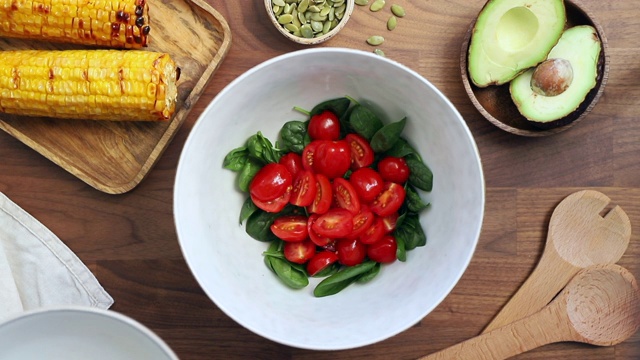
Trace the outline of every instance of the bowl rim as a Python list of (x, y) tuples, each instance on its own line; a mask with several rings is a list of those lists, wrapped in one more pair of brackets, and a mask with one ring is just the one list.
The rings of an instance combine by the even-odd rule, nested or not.
[[(346, 350), (371, 345), (390, 338), (405, 331), (428, 315), (436, 308), (449, 296), (468, 268), (478, 246), (483, 225), (486, 205), (486, 183), (480, 153), (474, 137), (468, 125), (458, 110), (449, 99), (433, 84), (423, 76), (412, 69), (396, 61), (366, 51), (348, 48), (332, 47), (321, 47), (292, 51), (269, 59), (256, 65), (234, 79), (215, 96), (198, 117), (187, 138), (178, 161), (174, 184), (174, 198), (173, 205), (174, 223), (181, 251), (190, 271), (211, 302), (227, 316), (243, 327), (264, 338), (285, 345), (302, 349), (324, 351)], [(455, 281), (445, 288), (441, 297), (430, 306), (423, 308), (420, 318), (410, 322), (405, 322), (399, 330), (389, 334), (383, 334), (373, 338), (346, 346), (332, 346), (328, 344), (324, 347), (305, 345), (279, 338), (270, 333), (258, 329), (251, 325), (239, 320), (236, 315), (229, 311), (225, 305), (217, 303), (211, 291), (202, 286), (201, 274), (196, 274), (192, 266), (194, 262), (187, 250), (183, 238), (183, 227), (178, 216), (181, 182), (186, 181), (184, 173), (185, 159), (198, 130), (202, 124), (204, 119), (231, 88), (253, 74), (277, 62), (284, 61), (292, 57), (306, 56), (320, 52), (340, 53), (371, 57), (407, 72), (422, 82), (441, 98), (454, 113), (459, 120), (472, 148), (480, 179), (479, 212), (478, 226), (473, 232), (473, 245), (454, 277)]]

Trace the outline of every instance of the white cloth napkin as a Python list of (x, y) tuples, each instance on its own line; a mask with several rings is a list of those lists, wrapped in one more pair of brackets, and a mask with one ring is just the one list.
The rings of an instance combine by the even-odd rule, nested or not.
[(0, 192), (0, 321), (24, 311), (40, 308), (62, 306), (88, 306), (107, 309), (113, 304), (113, 299), (103, 288), (92, 273), (70, 249), (56, 236), (38, 221)]

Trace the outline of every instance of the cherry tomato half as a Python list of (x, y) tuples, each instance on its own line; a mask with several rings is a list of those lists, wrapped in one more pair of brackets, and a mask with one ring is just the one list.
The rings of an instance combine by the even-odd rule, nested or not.
[(304, 207), (312, 204), (315, 198), (317, 190), (317, 183), (314, 173), (308, 170), (302, 169), (295, 178), (293, 182), (291, 198), (290, 203), (294, 205)]
[(318, 235), (334, 239), (345, 237), (353, 230), (353, 217), (352, 213), (345, 209), (339, 208), (332, 208), (325, 213), (319, 216), (317, 220), (312, 225), (312, 230), (316, 232)]
[(355, 215), (359, 213), (361, 206), (360, 201), (354, 188), (349, 181), (343, 178), (337, 178), (333, 180), (333, 189), (334, 199), (338, 207), (348, 210), (351, 214)]
[(302, 160), (301, 155), (293, 152), (289, 152), (282, 156), (279, 161), (280, 164), (284, 165), (294, 178), (298, 173), (299, 171), (303, 169)]
[(361, 236), (374, 222), (375, 216), (369, 209), (366, 205), (362, 205), (360, 212), (353, 217), (353, 229), (351, 233), (346, 238), (357, 238)]
[(338, 117), (332, 112), (327, 109), (319, 114), (312, 116), (308, 125), (308, 133), (312, 140), (337, 140), (340, 136), (340, 125)]
[(283, 195), (273, 200), (267, 201), (262, 201), (256, 198), (251, 195), (251, 198), (254, 204), (259, 208), (267, 212), (275, 213), (279, 212), (284, 209), (284, 208), (289, 202), (291, 194), (291, 187), (289, 187)]
[(321, 174), (315, 174), (316, 184), (316, 190), (315, 197), (312, 203), (307, 207), (307, 211), (311, 213), (323, 214), (327, 212), (331, 206), (333, 197), (332, 185), (329, 179), (325, 175)]
[(372, 164), (374, 160), (374, 152), (369, 143), (366, 139), (361, 136), (357, 134), (350, 133), (345, 136), (345, 141), (349, 144), (351, 151), (351, 161), (352, 159), (351, 169), (354, 170), (360, 168), (366, 167)]
[(299, 242), (308, 238), (307, 217), (300, 215), (287, 215), (275, 219), (270, 228), (274, 235), (283, 240), (289, 242)]
[(384, 236), (386, 234), (383, 222), (381, 217), (375, 217), (373, 224), (366, 229), (359, 237), (360, 242), (367, 245), (375, 243), (381, 240)]
[(384, 182), (379, 173), (368, 167), (364, 167), (354, 171), (350, 176), (349, 180), (358, 196), (365, 202), (370, 202), (374, 200), (378, 194), (382, 191)]
[(338, 257), (335, 252), (325, 250), (316, 253), (308, 262), (306, 268), (309, 275), (313, 276), (337, 261), (338, 261)]
[(269, 163), (260, 169), (253, 178), (249, 186), (249, 191), (251, 196), (261, 201), (270, 201), (282, 196), (292, 184), (292, 176), (291, 174), (284, 165), (276, 163)]
[(310, 240), (306, 240), (301, 242), (288, 242), (284, 244), (283, 252), (286, 259), (294, 263), (303, 264), (310, 260), (314, 255), (316, 250), (316, 246)]
[(385, 181), (389, 181), (394, 182), (399, 184), (403, 184), (409, 179), (410, 170), (405, 160), (400, 157), (396, 157), (388, 156), (382, 159), (381, 159), (377, 166), (379, 172), (382, 177)]
[(391, 215), (399, 210), (403, 203), (406, 195), (406, 192), (403, 186), (393, 182), (386, 182), (381, 193), (376, 198), (370, 206), (372, 212), (382, 217)]
[(367, 246), (356, 239), (339, 239), (336, 244), (336, 249), (338, 257), (338, 261), (342, 264), (346, 266), (354, 266), (359, 264), (363, 262), (367, 252)]
[(321, 173), (325, 175), (330, 179), (342, 177), (349, 169), (351, 164), (351, 151), (347, 142), (343, 140), (337, 141), (320, 141), (313, 155), (312, 166), (316, 173)]
[(379, 241), (367, 247), (367, 256), (372, 260), (381, 263), (390, 263), (395, 261), (397, 257), (396, 253), (397, 251), (397, 243), (395, 238), (390, 235), (386, 235)]
[(307, 227), (310, 240), (316, 245), (321, 247), (325, 247), (333, 243), (335, 240), (325, 236), (318, 235), (315, 230), (313, 230), (312, 226), (319, 216), (318, 214), (311, 214), (308, 219)]
[(322, 140), (315, 140), (306, 145), (303, 150), (301, 157), (302, 163), (304, 169), (314, 171), (313, 163), (314, 165), (314, 155), (316, 151), (319, 144), (323, 142)]

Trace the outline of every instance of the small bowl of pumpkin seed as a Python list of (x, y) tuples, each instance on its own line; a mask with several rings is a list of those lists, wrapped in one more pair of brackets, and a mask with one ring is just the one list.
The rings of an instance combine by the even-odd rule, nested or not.
[(314, 45), (319, 44), (332, 38), (345, 26), (353, 11), (354, 7), (354, 0), (264, 0), (266, 10), (271, 20), (276, 29), (287, 38), (297, 43), (308, 45)]

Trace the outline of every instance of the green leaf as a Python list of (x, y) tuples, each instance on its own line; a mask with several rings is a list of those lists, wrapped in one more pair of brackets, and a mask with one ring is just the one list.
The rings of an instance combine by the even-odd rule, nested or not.
[(415, 188), (408, 184), (405, 187), (406, 196), (405, 197), (405, 204), (407, 205), (407, 209), (412, 212), (418, 213), (427, 208), (430, 205), (423, 200)]
[(406, 250), (409, 251), (414, 249), (417, 247), (426, 245), (426, 236), (419, 221), (419, 218), (417, 214), (407, 214), (401, 225), (394, 230), (393, 234), (397, 241), (400, 239), (404, 244)]
[(432, 190), (433, 184), (433, 174), (430, 168), (421, 160), (415, 156), (406, 156), (405, 160), (410, 170), (409, 183), (419, 189), (429, 192)]
[(306, 136), (307, 138), (307, 125), (305, 122), (293, 120), (285, 123), (282, 128), (280, 132), (280, 138), (282, 139), (281, 146), (283, 152), (293, 152), (301, 154), (304, 148), (307, 143)]
[(407, 258), (407, 256), (405, 244), (403, 239), (401, 238), (396, 237), (397, 248), (396, 252), (396, 256), (398, 260), (402, 262), (406, 262)]
[(246, 146), (244, 146), (231, 150), (225, 157), (223, 161), (223, 168), (231, 170), (237, 172), (241, 170), (244, 166), (247, 161), (249, 154)]
[(368, 272), (364, 273), (357, 278), (356, 282), (362, 284), (369, 282), (375, 278), (379, 274), (381, 269), (381, 265), (380, 263), (376, 263), (374, 267), (371, 268)]
[(385, 125), (375, 133), (371, 139), (370, 144), (375, 153), (380, 153), (385, 152), (392, 148), (399, 139), (406, 124), (406, 117), (399, 121)]
[(255, 212), (260, 209), (253, 203), (253, 202), (249, 196), (245, 200), (241, 209), (240, 216), (239, 220), (241, 225), (245, 220), (246, 220)]
[(269, 266), (282, 282), (289, 287), (295, 289), (305, 288), (309, 282), (307, 274), (305, 272), (301, 271), (291, 263), (285, 259), (278, 257), (267, 255), (265, 259), (269, 262)]
[(249, 192), (249, 185), (256, 174), (262, 168), (263, 164), (259, 162), (252, 158), (249, 158), (241, 170), (238, 174), (237, 179), (238, 185), (241, 190), (245, 192)]
[(339, 118), (343, 116), (348, 109), (351, 103), (350, 99), (346, 97), (337, 98), (328, 100), (320, 103), (313, 108), (310, 112), (310, 117), (321, 113), (326, 110), (330, 110)]
[(247, 218), (246, 229), (247, 234), (253, 238), (259, 241), (264, 241), (264, 242), (277, 240), (277, 238), (272, 232), (270, 228), (273, 222), (277, 217), (282, 216), (278, 213), (270, 213), (262, 210), (258, 210), (254, 212)]
[(349, 126), (352, 130), (366, 139), (370, 141), (376, 132), (383, 128), (384, 124), (382, 122), (374, 112), (368, 108), (362, 105), (355, 105), (352, 109), (348, 120)]
[(356, 281), (359, 276), (370, 271), (375, 266), (376, 262), (368, 260), (360, 264), (344, 268), (332, 275), (326, 278), (319, 283), (314, 290), (314, 295), (317, 297), (321, 297), (333, 295), (341, 291), (355, 281)]
[(385, 152), (385, 155), (389, 156), (400, 157), (405, 157), (409, 155), (415, 155), (419, 157), (417, 152), (404, 138), (400, 137), (394, 144), (390, 149)]
[(280, 153), (273, 145), (270, 140), (263, 136), (261, 132), (259, 132), (247, 139), (247, 147), (249, 155), (262, 162), (266, 164), (269, 163), (277, 163), (280, 157)]
[(338, 272), (341, 266), (337, 263), (333, 263), (320, 271), (311, 277), (321, 278), (325, 277), (330, 276)]

